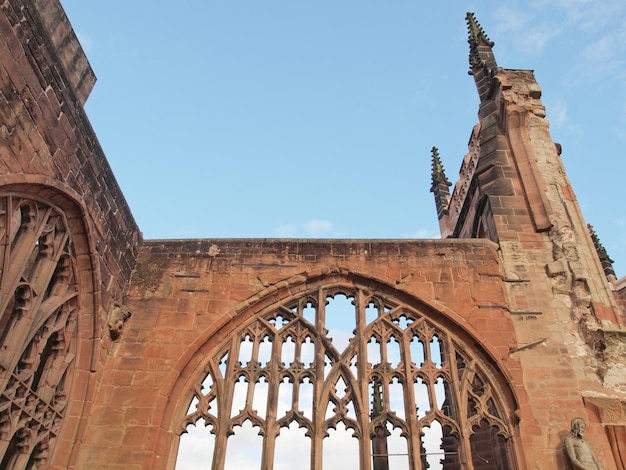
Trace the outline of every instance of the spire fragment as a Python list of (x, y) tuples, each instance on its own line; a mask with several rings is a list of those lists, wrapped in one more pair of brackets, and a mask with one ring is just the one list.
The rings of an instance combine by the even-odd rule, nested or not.
[(492, 50), (494, 42), (490, 41), (488, 37), (476, 19), (474, 13), (468, 12), (466, 16), (466, 20), (468, 27), (468, 42), (470, 46), (469, 62), (470, 66), (470, 75), (475, 68), (485, 68), (490, 70), (497, 66)]
[(469, 61), (470, 69), (468, 73), (473, 76), (481, 102), (489, 99), (492, 89), (493, 79), (498, 71), (498, 68), (492, 48), (494, 44), (487, 36), (482, 28), (477, 21), (473, 13), (468, 12), (466, 18), (468, 29), (468, 42), (470, 46)]
[(433, 146), (431, 150), (432, 156), (432, 183), (431, 192), (433, 192), (435, 185), (439, 184), (443, 184), (447, 186), (451, 185), (447, 178), (442, 164), (438, 152), (438, 148)]
[(609, 256), (606, 250), (600, 241), (592, 225), (587, 224), (587, 228), (590, 235), (599, 258), (604, 272), (608, 279), (612, 278), (610, 277), (616, 278), (612, 263), (614, 262)]
[(448, 212), (450, 201), (450, 192), (449, 187), (451, 184), (447, 178), (436, 147), (432, 147), (431, 151), (432, 155), (432, 182), (430, 190), (434, 195), (438, 218), (440, 221)]

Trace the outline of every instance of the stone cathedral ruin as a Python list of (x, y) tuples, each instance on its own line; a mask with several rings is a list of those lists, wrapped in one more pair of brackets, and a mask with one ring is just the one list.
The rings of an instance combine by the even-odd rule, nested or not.
[[(393, 469), (392, 438), (401, 443), (405, 469), (566, 469), (574, 453), (594, 454), (585, 468), (626, 469), (626, 278), (618, 280), (596, 234), (586, 224), (560, 159), (560, 146), (552, 142), (539, 87), (531, 71), (498, 67), (490, 41), (472, 14), (468, 14), (470, 70), (481, 102), (457, 182), (452, 188), (435, 147), (432, 151), (432, 187), (442, 235), (441, 240), (340, 240), (258, 239), (143, 240), (82, 107), (96, 80), (58, 0), (4, 0), (0, 5), (0, 302), (0, 469), (174, 469), (180, 443), (194, 426), (206, 428), (213, 447), (207, 468), (228, 468), (232, 442), (244, 425), (256, 430), (260, 469), (272, 469), (285, 432), (295, 428), (305, 436), (302, 466), (322, 470), (329, 434), (345, 428), (360, 469)], [(332, 330), (338, 320), (348, 326), (342, 341)]]

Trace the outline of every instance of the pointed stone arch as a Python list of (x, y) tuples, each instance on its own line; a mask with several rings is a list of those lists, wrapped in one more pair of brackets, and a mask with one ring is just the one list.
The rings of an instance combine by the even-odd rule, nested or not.
[[(407, 440), (408, 459), (412, 469), (427, 464), (423, 438), (426, 428), (436, 425), (442, 428), (439, 445), (446, 460), (441, 468), (491, 468), (471, 463), (478, 435), (482, 444), (490, 435), (498, 458), (506, 460), (507, 468), (517, 468), (516, 400), (506, 375), (470, 329), (459, 325), (453, 312), (436, 308), (387, 284), (342, 270), (313, 277), (298, 276), (274, 286), (248, 300), (228, 321), (196, 345), (174, 379), (163, 421), (172, 442), (168, 468), (174, 468), (178, 437), (186, 428), (202, 419), (211, 426), (216, 437), (214, 468), (223, 468), (225, 450), (234, 425), (248, 420), (260, 427), (264, 442), (264, 468), (271, 468), (275, 439), (282, 428), (296, 422), (311, 439), (311, 468), (321, 468), (322, 440), (340, 422), (360, 441), (359, 457), (362, 468), (372, 468), (372, 440), (379, 425), (398, 429)], [(347, 347), (341, 351), (334, 349), (324, 325), (324, 308), (326, 300), (340, 294), (354, 299), (356, 329)], [(266, 376), (270, 389), (266, 417), (261, 421), (250, 405), (250, 391), (243, 412), (230, 414), (233, 378), (244, 374), (247, 378)], [(272, 359), (261, 369), (254, 353), (246, 364), (239, 361), (239, 347), (252, 328), (269, 329), (268, 336), (274, 337)], [(307, 326), (296, 337), (300, 343), (303, 337), (312, 337), (316, 349), (315, 363), (305, 368), (296, 353), (291, 364), (281, 364), (280, 342), (298, 326)], [(299, 408), (297, 387), (304, 378), (313, 379), (315, 389), (312, 406), (314, 416), (306, 417)], [(282, 416), (275, 416), (278, 384), (287, 377), (295, 387), (290, 409)], [(385, 347), (392, 336), (399, 343), (400, 360), (394, 368), (386, 359)], [(394, 380), (403, 388), (403, 403), (395, 410), (390, 401), (389, 386)], [(420, 416), (414, 390), (418, 379), (425, 388), (428, 409)], [(368, 361), (367, 343), (373, 337), (381, 347), (380, 361), (374, 364)], [(418, 363), (411, 350), (411, 340), (422, 343), (423, 356)], [(315, 325), (304, 320), (304, 308), (308, 305), (316, 309)], [(378, 317), (367, 323), (365, 309), (372, 304), (378, 309)], [(375, 409), (373, 391), (380, 387), (380, 410)], [(346, 386), (346, 393), (339, 393), (335, 388), (340, 379)], [(430, 344), (435, 340), (439, 342), (436, 362)], [(206, 390), (201, 386), (209, 379), (211, 385)], [(331, 416), (323, 415), (330, 407), (334, 410)], [(325, 361), (330, 361), (330, 369), (324, 371)], [(435, 392), (436, 383), (443, 392)], [(279, 316), (284, 324), (277, 326)]]
[[(2, 271), (0, 278), (0, 354), (2, 361), (0, 368), (0, 441), (3, 468), (31, 468), (54, 461), (61, 465), (68, 465), (72, 458), (74, 445), (85, 426), (85, 418), (76, 421), (75, 416), (84, 416), (92, 381), (95, 356), (95, 344), (99, 329), (96, 313), (97, 271), (93, 269), (91, 248), (82, 205), (57, 188), (42, 184), (16, 184), (0, 189), (0, 263)], [(62, 442), (65, 449), (62, 456), (56, 453)], [(67, 417), (70, 409), (74, 410), (75, 417)]]

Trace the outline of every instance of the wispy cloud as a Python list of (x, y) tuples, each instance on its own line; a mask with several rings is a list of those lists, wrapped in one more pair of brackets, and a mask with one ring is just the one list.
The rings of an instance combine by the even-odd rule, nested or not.
[(550, 39), (561, 33), (561, 27), (545, 22), (537, 20), (538, 16), (536, 12), (518, 9), (509, 5), (502, 5), (495, 10), (494, 14), (497, 26), (495, 30), (498, 36), (502, 36), (506, 35), (513, 38), (514, 47), (525, 54), (536, 55), (542, 52), (545, 46)]
[(93, 40), (88, 36), (82, 33), (75, 30), (76, 31), (74, 31), (82, 47), (83, 51), (87, 54), (92, 51), (94, 44)]
[(330, 221), (318, 219), (312, 219), (300, 224), (284, 224), (275, 229), (276, 236), (283, 238), (293, 238), (297, 237), (312, 238), (319, 238), (331, 236), (334, 234), (333, 224)]
[[(567, 32), (573, 32), (608, 31), (600, 46), (606, 48), (611, 45), (620, 45), (624, 43), (614, 34), (616, 26), (612, 24), (626, 9), (626, 3), (621, 0), (607, 0), (600, 2), (593, 0), (535, 0), (522, 9), (512, 5), (502, 5), (493, 12), (496, 23), (495, 30), (498, 36), (507, 35), (512, 37), (514, 46), (518, 51), (531, 55), (536, 55), (542, 52), (547, 43), (555, 37)], [(553, 22), (555, 17), (561, 20), (557, 23)]]
[(626, 51), (624, 44), (626, 40), (626, 27), (621, 28), (623, 29), (610, 31), (595, 42), (588, 44), (581, 52), (582, 59), (586, 62), (588, 73), (592, 73), (596, 77), (611, 75), (621, 77), (626, 85), (626, 72), (623, 70), (626, 63), (623, 56)]
[(527, 11), (523, 11), (519, 9), (515, 8), (510, 5), (500, 5), (494, 12), (494, 16), (496, 20), (496, 25), (495, 30), (497, 34), (514, 32), (524, 30), (526, 25), (533, 19), (533, 14)]
[(427, 228), (421, 228), (412, 233), (409, 238), (422, 239), (433, 239), (440, 238), (440, 234), (438, 230), (435, 230)]
[(564, 127), (569, 122), (567, 102), (563, 98), (558, 98), (555, 100), (551, 101), (547, 107), (549, 110), (549, 115), (548, 117), (552, 126), (558, 128)]
[(601, 1), (591, 0), (536, 0), (531, 4), (538, 10), (543, 11), (549, 8), (556, 8), (559, 12), (564, 24), (576, 27), (581, 30), (585, 31), (592, 30), (602, 30), (608, 22), (612, 21), (620, 12), (624, 11), (626, 4), (621, 0), (605, 0)]
[(331, 222), (325, 220), (313, 219), (304, 224), (304, 228), (307, 233), (315, 236), (322, 235), (330, 233), (333, 227)]
[(626, 125), (621, 125), (625, 123), (626, 123), (626, 99), (622, 104), (622, 108), (621, 119), (617, 126), (616, 125), (613, 129), (614, 134), (623, 140), (626, 140)]
[(557, 97), (546, 101), (547, 117), (553, 129), (563, 129), (581, 136), (585, 135), (585, 128), (573, 122), (570, 118), (569, 110), (567, 102), (563, 97)]

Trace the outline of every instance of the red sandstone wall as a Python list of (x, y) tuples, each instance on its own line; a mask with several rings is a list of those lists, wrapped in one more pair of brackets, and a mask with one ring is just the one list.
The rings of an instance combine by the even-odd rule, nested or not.
[[(563, 468), (562, 441), (572, 415), (585, 415), (590, 421), (588, 439), (607, 468), (613, 468), (603, 426), (623, 425), (626, 419), (614, 406), (624, 395), (617, 373), (610, 384), (601, 383), (602, 356), (588, 344), (602, 330), (579, 331), (578, 318), (611, 319), (612, 309), (589, 250), (573, 251), (579, 227), (564, 226), (558, 218), (549, 234), (535, 222), (543, 210), (556, 209), (559, 217), (566, 212), (559, 204), (564, 200), (576, 217), (575, 198), (559, 167), (553, 165), (554, 146), (549, 136), (535, 130), (534, 141), (542, 144), (540, 175), (556, 174), (547, 203), (538, 189), (530, 190), (516, 177), (527, 171), (512, 171), (513, 163), (525, 163), (519, 153), (507, 154), (511, 141), (503, 140), (495, 101), (482, 106), (480, 116), (485, 135), (479, 178), (492, 197), (493, 230), (503, 242), (499, 247), (486, 240), (416, 241), (296, 241), (228, 240), (150, 241), (138, 251), (140, 234), (81, 107), (86, 89), (75, 91), (76, 81), (69, 78), (47, 35), (53, 25), (42, 26), (31, 1), (12, 0), (2, 3), (0, 19), (0, 187), (39, 195), (71, 211), (74, 233), (83, 234), (81, 281), (96, 304), (96, 328), (84, 334), (96, 345), (94, 362), (84, 365), (82, 379), (92, 378), (85, 400), (70, 405), (65, 426), (79, 428), (89, 419), (85, 433), (59, 443), (50, 463), (52, 468), (167, 468), (175, 441), (176, 417), (187, 407), (188, 389), (197, 379), (212, 345), (254, 305), (298, 293), (311, 280), (326, 276), (356, 276), (432, 306), (451, 330), (466, 331), (484, 348), (509, 381), (520, 408), (518, 446), (521, 468)], [(110, 305), (124, 294), (138, 252), (140, 261), (125, 303), (133, 313), (118, 341), (111, 343), (103, 330)], [(529, 107), (541, 119), (538, 89), (528, 89)], [(523, 72), (506, 75), (525, 84), (533, 75)], [(528, 144), (519, 137), (514, 145)], [(468, 210), (468, 223), (476, 214)]]
[[(517, 346), (505, 296), (497, 246), (488, 240), (458, 241), (340, 241), (191, 240), (187, 241), (148, 241), (143, 245), (126, 303), (133, 313), (119, 342), (114, 345), (105, 367), (102, 385), (96, 397), (87, 435), (80, 454), (79, 467), (120, 469), (167, 468), (170, 451), (177, 441), (174, 431), (179, 424), (176, 420), (187, 410), (191, 387), (198, 381), (213, 344), (255, 303), (273, 302), (306, 289), (306, 284), (322, 276), (344, 275), (347, 279), (354, 276), (397, 289), (399, 295), (421, 300), (443, 314), (438, 320), (448, 324), (452, 331), (466, 330), (483, 346), (511, 380), (520, 405), (526, 407), (528, 400), (524, 391), (524, 382), (516, 357), (509, 355), (510, 349)], [(562, 386), (573, 387), (571, 374), (562, 379)]]
[(92, 237), (91, 243), (103, 283), (111, 291), (104, 300), (120, 296), (124, 290), (133, 266), (140, 234), (131, 213), (72, 86), (55, 51), (48, 47), (47, 32), (38, 22), (39, 17), (30, 1), (13, 0), (2, 5), (0, 19), (0, 148), (2, 155), (0, 178), (0, 189), (21, 188), (51, 197), (52, 189), (70, 199), (82, 210), (85, 224)]
[[(65, 213), (72, 236), (79, 273), (81, 296), (81, 311), (79, 320), (73, 395), (70, 397), (60, 441), (49, 460), (63, 468), (67, 466), (76, 442), (80, 442), (83, 422), (96, 387), (93, 371), (101, 369), (110, 344), (106, 323), (112, 302), (121, 299), (127, 288), (141, 236), (82, 107), (95, 79), (77, 44), (57, 0), (36, 3), (24, 0), (10, 0), (0, 4), (0, 192), (19, 192), (27, 198), (31, 195), (56, 206)], [(46, 8), (45, 24), (41, 22), (38, 7)], [(56, 49), (54, 39), (68, 47)]]

